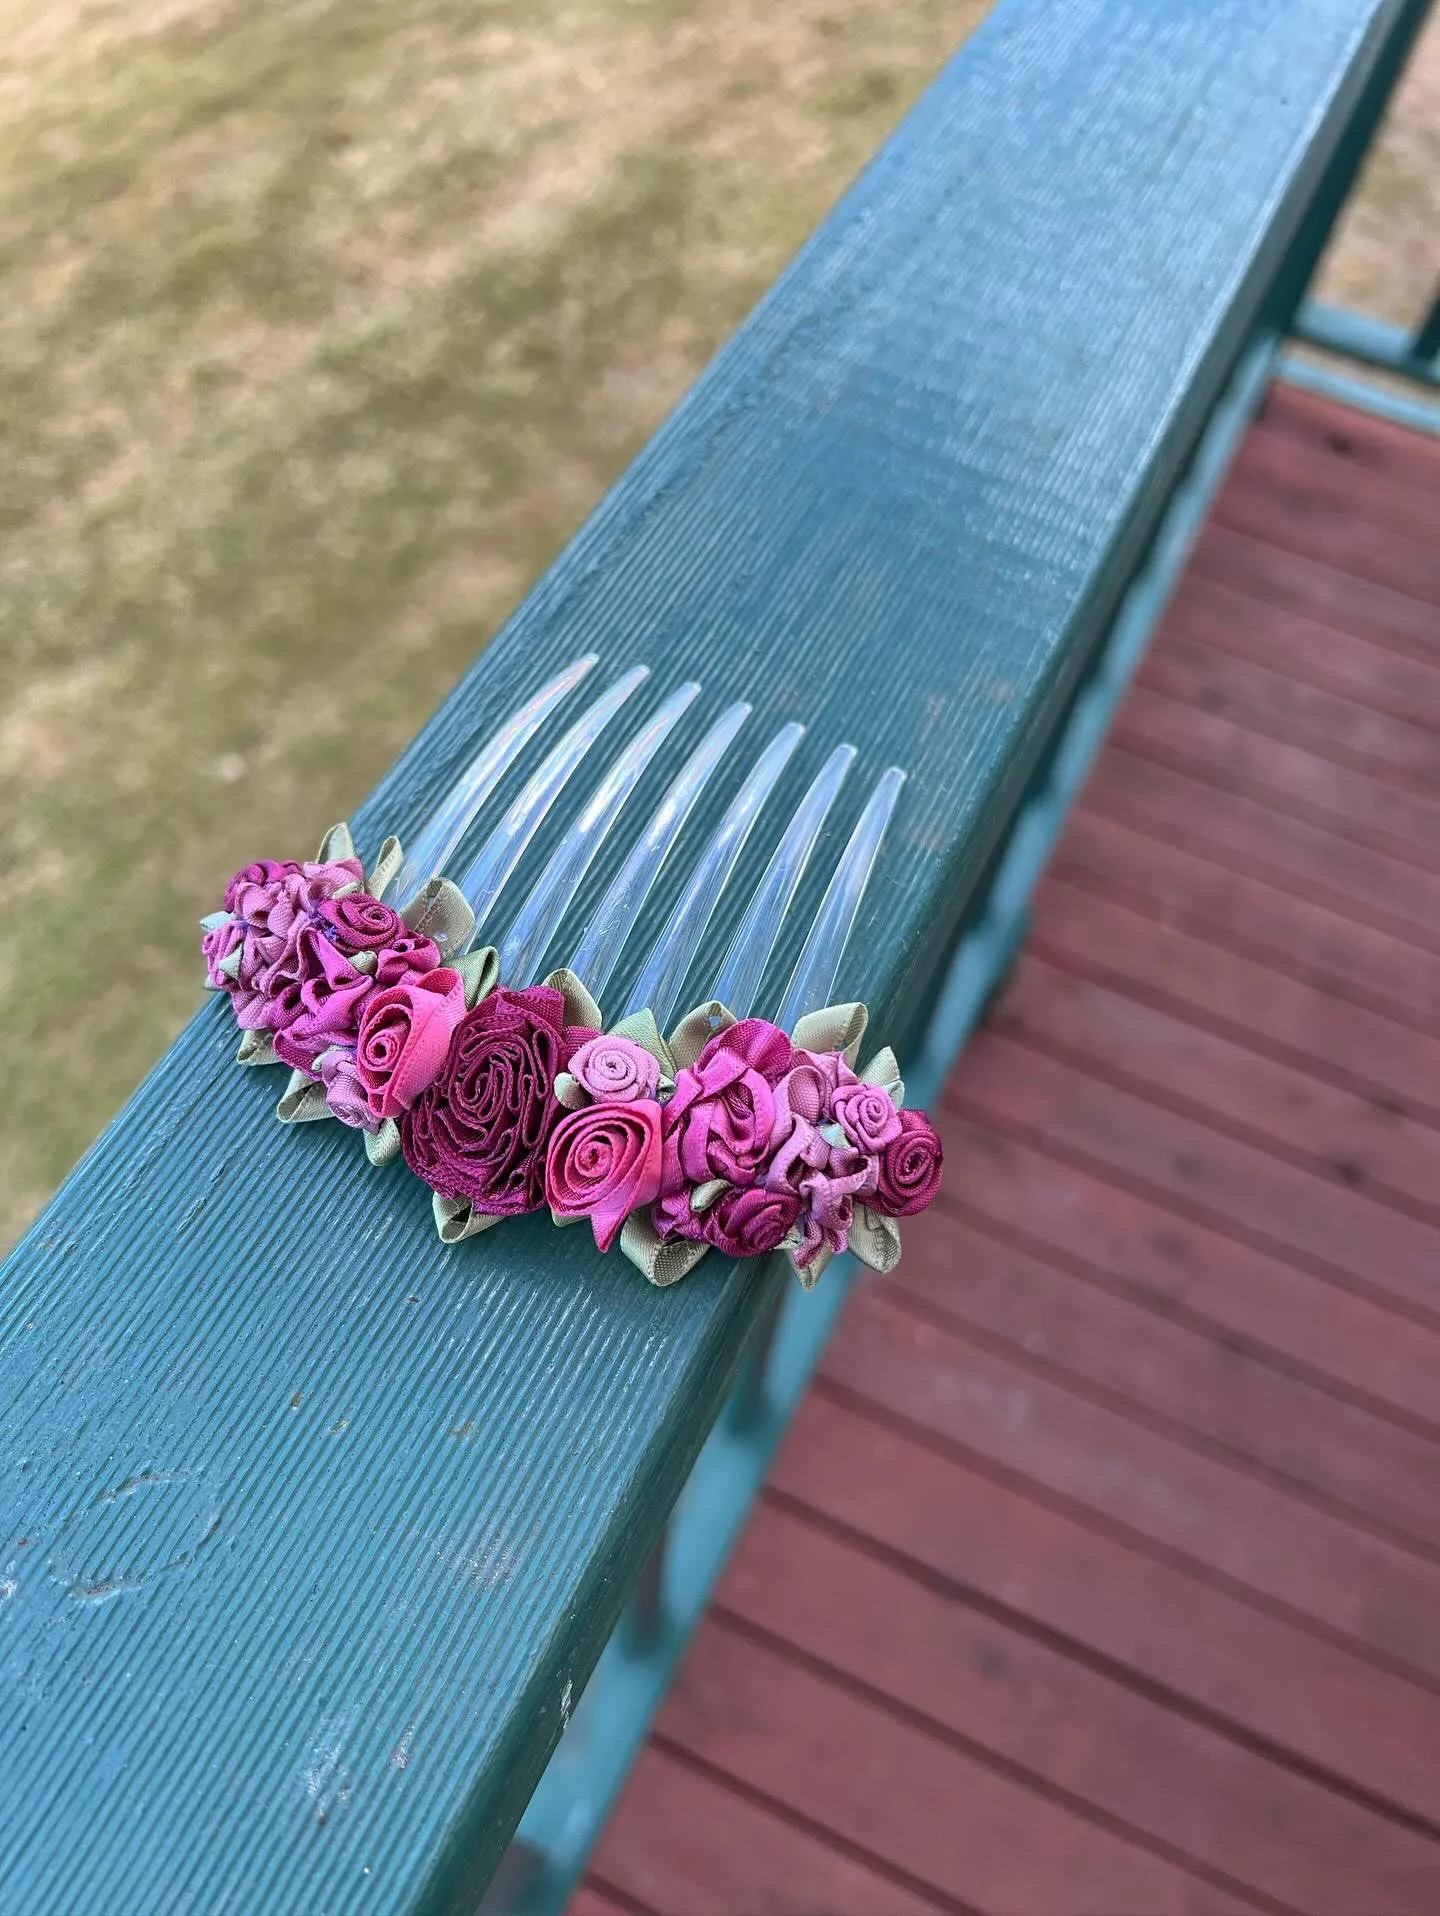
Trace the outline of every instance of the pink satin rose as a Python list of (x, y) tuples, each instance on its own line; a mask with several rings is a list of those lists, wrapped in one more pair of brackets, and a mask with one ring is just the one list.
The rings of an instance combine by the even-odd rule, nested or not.
[(662, 1189), (668, 1194), (683, 1181), (696, 1186), (720, 1177), (735, 1185), (753, 1184), (765, 1167), (775, 1126), (775, 1087), (791, 1067), (795, 1052), (787, 1035), (766, 1021), (750, 1018), (718, 1034), (706, 1044), (693, 1066), (678, 1072), (675, 1092), (665, 1109), (665, 1160)]
[(589, 1218), (599, 1250), (608, 1251), (628, 1214), (651, 1203), (660, 1190), (662, 1108), (651, 1099), (626, 1102), (606, 1099), (571, 1113), (561, 1121), (551, 1137), (546, 1160), (546, 1198), (559, 1217)]
[(831, 1115), (855, 1148), (869, 1155), (876, 1154), (901, 1134), (900, 1116), (889, 1093), (882, 1088), (857, 1082), (839, 1087), (832, 1096), (830, 1105)]
[(800, 1199), (793, 1191), (755, 1186), (727, 1191), (702, 1215), (703, 1236), (715, 1248), (732, 1257), (743, 1258), (771, 1253), (779, 1247), (796, 1223), (800, 1210)]
[(654, 1097), (658, 1088), (660, 1072), (659, 1062), (652, 1053), (634, 1041), (620, 1035), (600, 1034), (579, 1047), (571, 1059), (569, 1072), (589, 1095), (597, 1101), (635, 1101)]
[(371, 1115), (365, 1086), (359, 1075), (354, 1049), (333, 1045), (315, 1060), (314, 1070), (326, 1091), (326, 1103), (333, 1117), (351, 1127), (371, 1131), (378, 1128)]
[(438, 1074), (446, 1059), (452, 1034), (466, 1013), (464, 984), (459, 972), (444, 967), (413, 975), (392, 986), (371, 992), (360, 1015), (355, 1053), (357, 1077), (364, 1088), (371, 1121), (378, 1124), (407, 1110)]

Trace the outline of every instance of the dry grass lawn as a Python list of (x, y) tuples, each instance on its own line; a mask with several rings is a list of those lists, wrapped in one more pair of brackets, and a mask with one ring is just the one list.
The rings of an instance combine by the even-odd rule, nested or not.
[[(194, 923), (230, 867), (262, 850), (303, 848), (364, 793), (982, 12), (983, 0), (360, 0), (0, 0), (0, 418), (0, 1019), (10, 1063), (0, 1124), (0, 1245), (23, 1226), (198, 1000)], [(1421, 304), (1440, 202), (1440, 35), (1433, 31), (1329, 274), (1333, 289), (1399, 317)]]

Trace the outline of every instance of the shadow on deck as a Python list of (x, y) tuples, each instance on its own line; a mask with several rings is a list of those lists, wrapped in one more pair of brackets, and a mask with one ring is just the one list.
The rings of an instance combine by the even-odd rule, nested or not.
[(597, 1857), (574, 1916), (902, 1916), (934, 1910), (1060, 1916), (1299, 1910), (1307, 1916), (1431, 1916), (1440, 1906), (1440, 713), (1440, 445), (1280, 389), (1247, 442), (1041, 895), (1018, 974), (946, 1091), (947, 1190), (940, 1209), (908, 1230), (902, 1271), (858, 1290)]

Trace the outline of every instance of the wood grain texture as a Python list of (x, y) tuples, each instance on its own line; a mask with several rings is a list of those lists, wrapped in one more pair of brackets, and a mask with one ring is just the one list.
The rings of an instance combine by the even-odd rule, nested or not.
[[(1303, 680), (1283, 653), (1258, 666), (1279, 627), (1271, 604), (1230, 593), (1236, 621), (1201, 659), (1190, 635), (1216, 611), (1217, 587), (1198, 569), (1188, 576), (1033, 911), (1032, 932), (1005, 989), (953, 1075), (939, 1117), (947, 1179), (937, 1206), (908, 1225), (899, 1269), (855, 1291), (662, 1724), (662, 1738), (784, 1815), (912, 1868), (932, 1894), (1015, 1916), (1128, 1907), (1257, 1908), (1283, 1916), (1429, 1916), (1440, 1896), (1440, 1639), (1434, 1623), (1440, 1562), (1440, 1138), (1436, 1040), (1402, 1018), (1436, 1004), (1440, 956), (1409, 937), (1374, 931), (1353, 897), (1325, 905), (1263, 874), (1295, 867), (1300, 805), (1311, 876), (1351, 873), (1357, 821), (1385, 830), (1384, 767), (1326, 788), (1318, 751), (1266, 761), (1215, 730), (1216, 674), (1266, 672), (1264, 721), (1297, 726), (1307, 685), (1329, 672), (1324, 745), (1378, 738), (1370, 672), (1378, 650), (1426, 687), (1440, 667), (1312, 624)], [(1240, 484), (1304, 457), (1341, 468), (1312, 476), (1319, 497), (1371, 472), (1351, 459), (1344, 413), (1286, 415), (1282, 399), (1253, 432)], [(1190, 767), (1159, 822), (1111, 807), (1107, 773), (1146, 746)], [(636, 1871), (654, 1842), (641, 1781), (600, 1850), (600, 1869)], [(1241, 784), (1247, 842), (1236, 870), (1207, 856), (1214, 810)], [(1383, 441), (1373, 452), (1440, 493), (1440, 443)], [(1410, 728), (1411, 773), (1431, 770)]]

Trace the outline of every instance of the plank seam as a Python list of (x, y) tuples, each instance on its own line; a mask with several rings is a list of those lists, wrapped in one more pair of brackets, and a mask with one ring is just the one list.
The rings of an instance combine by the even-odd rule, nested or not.
[(827, 1683), (831, 1688), (881, 1710), (920, 1733), (955, 1750), (1010, 1781), (1127, 1843), (1275, 1916), (1306, 1916), (1297, 1906), (1285, 1903), (1257, 1886), (1240, 1881), (1174, 1845), (1035, 1772), (916, 1708), (734, 1611), (718, 1598), (711, 1614), (732, 1633), (770, 1651)]
[[(947, 1191), (937, 1201), (937, 1209), (953, 1216), (997, 1242), (1044, 1263), (1065, 1276), (1142, 1309), (1162, 1323), (1175, 1323), (1224, 1345), (1294, 1381), (1316, 1389), (1351, 1408), (1373, 1415), (1440, 1448), (1440, 1417), (1434, 1423), (1344, 1382), (1295, 1358), (1185, 1304), (1104, 1271), (1074, 1253), (1030, 1235), (1020, 1226), (988, 1215)], [(1037, 1155), (1055, 1158), (1045, 1147), (1036, 1147)]]
[(1400, 1659), (1194, 1557), (1068, 1495), (945, 1434), (911, 1420), (862, 1391), (821, 1372), (810, 1387), (830, 1401), (880, 1427), (907, 1438), (948, 1461), (957, 1462), (1009, 1490), (1131, 1550), (1168, 1565), (1201, 1586), (1215, 1589), (1252, 1609), (1429, 1694), (1440, 1695), (1440, 1678)]
[(1342, 1066), (1267, 1036), (1261, 1029), (1235, 1023), (1184, 994), (1170, 992), (1165, 985), (1110, 968), (1104, 962), (1071, 951), (1042, 926), (1028, 938), (1026, 948), (1057, 969), (1163, 1013), (1247, 1051), (1258, 1058), (1302, 1072), (1316, 1082), (1348, 1094), (1430, 1128), (1440, 1129), (1440, 1102), (1433, 1107), (1414, 1103), (1410, 1095), (1379, 1079), (1368, 1081), (1353, 1076)]
[(1236, 1448), (1067, 1368), (953, 1315), (895, 1282), (873, 1293), (879, 1301), (1048, 1383), (1071, 1397), (1121, 1417), (1127, 1424), (1163, 1437), (1185, 1449), (1376, 1538), (1423, 1561), (1440, 1563), (1440, 1547), (1284, 1471), (1281, 1467)]
[(763, 1492), (764, 1502), (904, 1576), (930, 1593), (952, 1601), (1060, 1655), (1161, 1708), (1219, 1736), (1259, 1758), (1432, 1841), (1440, 1842), (1440, 1821), (1434, 1821), (1259, 1733), (1053, 1626), (1010, 1608), (977, 1588), (836, 1517), (779, 1486), (770, 1483)]

